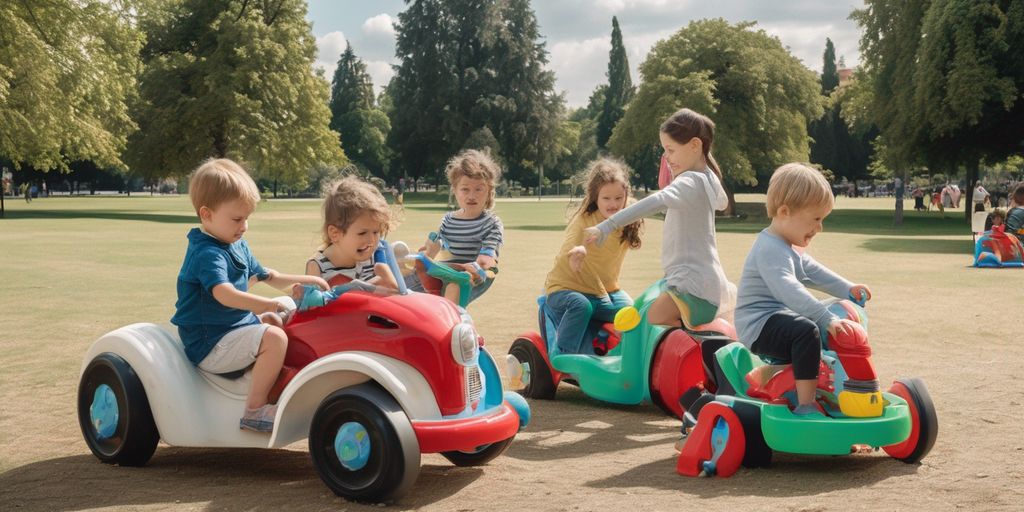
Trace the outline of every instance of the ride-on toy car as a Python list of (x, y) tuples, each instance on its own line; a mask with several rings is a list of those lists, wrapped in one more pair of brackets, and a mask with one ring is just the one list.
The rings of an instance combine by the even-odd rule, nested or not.
[(849, 321), (853, 334), (841, 334), (824, 340), (818, 380), (817, 402), (824, 414), (797, 417), (790, 409), (796, 402), (792, 367), (787, 367), (763, 383), (759, 377), (763, 361), (738, 342), (718, 349), (714, 356), (717, 391), (714, 395), (696, 387), (686, 393), (682, 400), (685, 410), (683, 430), (686, 437), (678, 460), (677, 472), (690, 476), (706, 475), (731, 476), (740, 466), (759, 467), (770, 465), (773, 450), (801, 454), (846, 455), (864, 447), (881, 448), (891, 456), (907, 463), (916, 463), (928, 454), (936, 439), (938, 424), (934, 407), (924, 382), (917, 378), (897, 379), (886, 393), (880, 391), (866, 335), (867, 316), (863, 309), (849, 301), (832, 300), (829, 308), (838, 316)]
[(706, 365), (714, 351), (735, 340), (735, 329), (727, 322), (719, 318), (692, 331), (650, 324), (647, 320), (647, 310), (664, 288), (664, 279), (651, 286), (634, 301), (634, 306), (620, 310), (615, 323), (592, 322), (585, 335), (595, 349), (595, 354), (556, 354), (556, 329), (542, 296), (538, 299), (540, 332), (532, 331), (521, 334), (513, 343), (509, 352), (522, 364), (524, 388), (520, 391), (525, 397), (547, 399), (554, 398), (558, 383), (563, 380), (578, 385), (586, 395), (604, 401), (622, 404), (638, 404), (646, 400), (652, 401), (668, 414), (681, 418), (680, 398), (689, 388), (706, 383)]
[[(529, 408), (518, 394), (503, 391), (498, 371), (467, 313), (440, 297), (407, 291), (400, 281), (400, 293), (388, 296), (351, 290), (322, 307), (295, 312), (284, 326), (289, 340), (284, 366), (270, 397), (278, 406), (273, 432), (268, 435), (238, 429), (250, 381), (247, 376), (235, 380), (201, 371), (188, 360), (174, 328), (144, 323), (128, 325), (104, 335), (89, 347), (82, 369), (78, 393), (78, 417), (87, 445), (102, 462), (141, 467), (150, 459), (160, 438), (169, 445), (192, 447), (281, 447), (307, 437), (314, 467), (328, 488), (345, 498), (363, 501), (383, 501), (397, 498), (411, 486), (419, 473), (421, 453), (440, 453), (458, 466), (482, 465), (501, 454), (529, 419)], [(387, 259), (398, 276), (393, 253)]]

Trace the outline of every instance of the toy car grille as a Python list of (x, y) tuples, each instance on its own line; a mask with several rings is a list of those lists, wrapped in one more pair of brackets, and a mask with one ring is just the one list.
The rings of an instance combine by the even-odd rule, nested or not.
[(480, 371), (477, 366), (473, 366), (465, 368), (466, 375), (467, 403), (474, 404), (479, 401), (482, 389), (482, 385)]

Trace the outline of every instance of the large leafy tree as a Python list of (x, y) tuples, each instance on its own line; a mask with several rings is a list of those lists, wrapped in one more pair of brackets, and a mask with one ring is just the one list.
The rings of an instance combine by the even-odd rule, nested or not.
[(621, 32), (617, 18), (613, 17), (612, 21), (611, 48), (609, 55), (608, 69), (606, 74), (609, 81), (605, 94), (601, 112), (597, 121), (596, 143), (601, 149), (605, 148), (615, 126), (623, 116), (625, 107), (633, 97), (634, 91), (630, 75), (628, 60), (624, 46)]
[[(660, 123), (679, 108), (687, 107), (713, 118), (717, 127), (713, 152), (723, 171), (732, 206), (732, 187), (742, 184), (755, 184), (780, 164), (793, 160), (806, 161), (808, 157), (807, 121), (820, 117), (823, 108), (817, 76), (786, 50), (778, 39), (761, 30), (755, 30), (753, 23), (731, 24), (721, 19), (694, 21), (672, 36), (656, 44), (640, 67), (642, 82), (624, 117), (616, 127), (609, 145), (612, 151), (623, 156), (653, 160), (657, 154), (658, 130)], [(657, 166), (645, 163), (634, 166), (647, 180), (656, 175)]]
[(128, 114), (127, 99), (133, 94), (140, 67), (138, 53), (142, 43), (142, 36), (130, 21), (131, 5), (123, 1), (71, 0), (0, 2), (0, 160), (10, 160), (16, 168), (26, 165), (42, 170), (55, 169), (67, 170), (70, 161), (89, 160), (104, 166), (122, 166), (120, 156), (128, 135), (136, 128)]
[(395, 152), (397, 162), (412, 177), (435, 175), (453, 153), (463, 146), (471, 135), (486, 127), (500, 146), (511, 179), (524, 179), (555, 159), (554, 151), (564, 100), (553, 92), (554, 74), (544, 69), (547, 56), (529, 0), (407, 0), (408, 8), (400, 14), (397, 29), (396, 53), (401, 62), (388, 88), (388, 94), (392, 102), (390, 143)]
[(349, 44), (340, 58), (332, 81), (330, 107), (331, 115), (330, 128), (341, 134), (341, 145), (352, 162), (365, 168), (378, 177), (385, 177), (388, 154), (386, 143), (387, 134), (390, 130), (390, 121), (385, 113), (377, 107), (373, 92), (373, 86), (365, 65), (354, 53)]
[[(860, 46), (871, 81), (871, 100), (866, 112), (880, 129), (884, 144), (881, 156), (889, 167), (922, 165), (951, 174), (965, 166), (969, 184), (977, 180), (980, 162), (999, 161), (1024, 149), (1024, 104), (1020, 99), (1024, 78), (1024, 3), (1013, 0), (919, 0), (900, 2), (868, 0), (864, 8), (851, 14), (864, 29)], [(970, 220), (970, 210), (965, 208), (965, 219)], [(967, 205), (971, 198), (968, 186)]]
[(207, 157), (228, 157), (245, 162), (254, 176), (272, 182), (276, 194), (278, 185), (304, 189), (311, 171), (322, 164), (341, 166), (346, 158), (338, 143), (338, 134), (329, 130), (328, 83), (312, 69), (317, 46), (305, 17), (305, 3), (300, 0), (261, 1), (237, 0), (179, 0), (160, 3), (142, 14), (142, 25), (148, 40), (142, 52), (145, 68), (140, 83), (140, 99), (132, 114), (141, 129), (130, 138), (126, 157), (133, 170), (145, 176), (183, 176)]

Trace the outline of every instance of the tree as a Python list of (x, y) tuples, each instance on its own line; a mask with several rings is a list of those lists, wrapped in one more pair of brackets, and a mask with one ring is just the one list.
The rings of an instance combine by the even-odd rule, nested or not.
[(401, 61), (387, 90), (392, 102), (392, 129), (389, 141), (398, 162), (413, 178), (438, 173), (444, 163), (475, 131), (487, 126), (502, 149), (509, 179), (522, 179), (549, 161), (565, 100), (554, 92), (554, 74), (544, 68), (547, 53), (540, 38), (535, 16), (527, 0), (407, 0), (408, 8), (400, 14), (397, 26), (396, 55)]
[(0, 2), (0, 153), (0, 159), (9, 159), (16, 169), (26, 165), (42, 170), (57, 168), (66, 171), (71, 161), (90, 160), (102, 166), (123, 167), (120, 157), (128, 136), (136, 127), (128, 115), (127, 100), (133, 95), (140, 66), (138, 55), (143, 36), (130, 21), (131, 4), (125, 1), (71, 0)]
[(631, 80), (628, 61), (617, 18), (613, 17), (612, 24), (611, 47), (607, 75), (609, 82), (605, 94), (601, 112), (597, 122), (596, 142), (599, 148), (605, 148), (615, 126), (622, 117), (626, 106), (632, 98), (634, 91)]
[[(868, 0), (864, 8), (850, 15), (864, 28), (861, 45), (865, 66), (870, 69), (872, 99), (868, 111), (885, 142), (882, 158), (890, 165), (923, 165), (952, 174), (962, 165), (967, 169), (967, 204), (971, 203), (971, 186), (983, 161), (999, 161), (1019, 152), (1024, 139), (1024, 102), (1020, 102), (1020, 92), (1024, 86), (1024, 55), (1020, 50), (1024, 45), (1024, 3), (1016, 1), (921, 0), (889, 3), (878, 0)], [(965, 218), (969, 223), (971, 212), (965, 208)]]
[[(640, 88), (613, 133), (609, 146), (612, 151), (625, 157), (634, 165), (630, 158), (657, 154), (658, 128), (663, 120), (681, 107), (687, 107), (713, 118), (717, 126), (713, 152), (723, 171), (732, 209), (732, 187), (741, 184), (756, 184), (759, 177), (767, 177), (776, 166), (789, 161), (806, 161), (808, 156), (807, 122), (820, 116), (823, 110), (818, 78), (786, 50), (778, 39), (761, 30), (753, 30), (754, 23), (731, 24), (721, 19), (696, 21), (655, 45), (640, 68), (642, 79)], [(644, 180), (656, 180), (657, 166), (645, 164), (635, 167)]]
[(132, 112), (141, 129), (130, 138), (126, 158), (134, 170), (147, 177), (184, 176), (207, 157), (227, 157), (244, 162), (255, 177), (273, 182), (275, 196), (280, 185), (296, 189), (305, 188), (310, 171), (321, 165), (343, 166), (347, 159), (338, 144), (338, 134), (329, 129), (328, 84), (312, 67), (317, 47), (305, 15), (305, 3), (300, 0), (282, 0), (276, 3), (241, 0), (182, 0), (142, 14), (142, 25), (149, 39), (141, 54), (146, 67), (140, 82), (140, 98)]
[(822, 90), (823, 94), (828, 95), (839, 86), (839, 77), (835, 60), (835, 50), (832, 41), (826, 37), (826, 47), (823, 56), (823, 69), (821, 79)]
[(365, 64), (356, 56), (349, 43), (340, 58), (332, 81), (330, 105), (331, 117), (330, 128), (340, 134), (342, 147), (352, 162), (367, 169), (376, 176), (385, 177), (385, 168), (388, 160), (387, 135), (390, 130), (390, 121), (385, 113), (376, 107), (372, 82), (366, 70)]

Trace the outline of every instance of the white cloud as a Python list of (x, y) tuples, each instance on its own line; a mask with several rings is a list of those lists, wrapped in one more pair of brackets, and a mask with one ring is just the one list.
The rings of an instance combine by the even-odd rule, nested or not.
[(330, 82), (337, 66), (337, 62), (344, 51), (346, 47), (346, 39), (344, 33), (340, 31), (334, 31), (317, 38), (318, 54), (317, 60), (314, 65), (319, 68), (324, 69), (326, 79)]
[(367, 72), (370, 76), (374, 86), (375, 94), (379, 94), (384, 87), (389, 83), (394, 73), (391, 63), (384, 61), (365, 61)]
[(599, 84), (606, 81), (605, 74), (607, 68), (608, 54), (611, 47), (609, 38), (604, 37), (582, 40), (569, 40), (557, 42), (549, 46), (550, 56), (548, 67), (556, 73), (556, 90), (565, 91), (567, 103), (572, 107), (585, 106), (593, 89)]
[(382, 13), (365, 20), (362, 26), (363, 33), (369, 36), (385, 35), (389, 37), (394, 37), (395, 32), (394, 21), (390, 15)]

